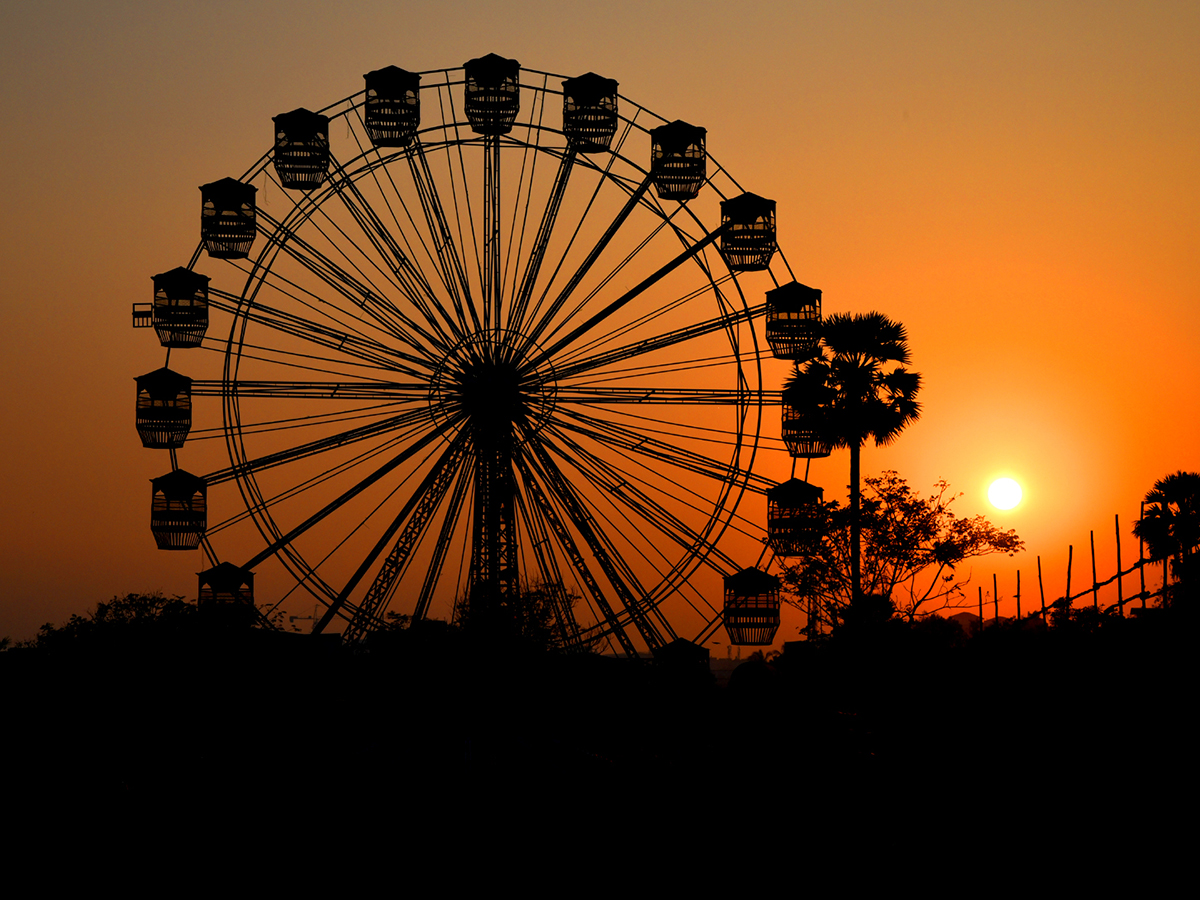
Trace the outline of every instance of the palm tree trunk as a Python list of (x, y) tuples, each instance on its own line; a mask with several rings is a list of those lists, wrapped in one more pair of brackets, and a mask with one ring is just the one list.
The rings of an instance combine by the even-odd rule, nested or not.
[(851, 602), (856, 603), (860, 600), (861, 580), (860, 537), (861, 533), (860, 518), (860, 461), (861, 441), (850, 445), (850, 494), (851, 516), (851, 567), (852, 581)]

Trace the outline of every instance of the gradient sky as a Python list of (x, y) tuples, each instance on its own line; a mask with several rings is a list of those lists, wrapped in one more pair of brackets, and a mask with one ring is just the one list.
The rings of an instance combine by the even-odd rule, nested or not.
[[(892, 467), (924, 490), (943, 477), (964, 494), (956, 508), (1020, 531), (1027, 553), (975, 563), (976, 582), (990, 590), (993, 570), (1008, 596), (1017, 567), (1028, 594), (1040, 553), (1050, 596), (1062, 594), (1068, 543), (1076, 546), (1075, 590), (1084, 583), (1089, 529), (1097, 532), (1100, 578), (1114, 571), (1113, 515), (1120, 514), (1126, 565), (1137, 553), (1129, 532), (1141, 498), (1157, 478), (1178, 469), (1200, 470), (1200, 273), (1200, 6), (1192, 2), (796, 2), (754, 5), (706, 2), (514, 3), (242, 3), (52, 2), (0, 6), (5, 188), (0, 210), (0, 321), (5, 342), (0, 455), (9, 473), (0, 502), (0, 634), (19, 639), (120, 592), (157, 590), (194, 595), (196, 557), (155, 552), (147, 527), (147, 481), (162, 465), (133, 434), (133, 376), (161, 365), (161, 351), (147, 333), (129, 328), (130, 303), (150, 300), (150, 276), (184, 262), (196, 244), (197, 185), (243, 171), (269, 147), (270, 116), (300, 106), (319, 107), (362, 89), (361, 74), (393, 63), (412, 70), (446, 67), (494, 51), (530, 67), (570, 75), (592, 70), (620, 81), (622, 92), (658, 113), (706, 126), (710, 152), (750, 190), (777, 199), (781, 244), (800, 280), (824, 290), (826, 312), (879, 310), (908, 326), (914, 368), (924, 374), (923, 417), (893, 447), (864, 452), (864, 474)], [(990, 509), (985, 488), (1001, 474), (1022, 482), (1026, 500), (1009, 514)], [(849, 464), (843, 452), (813, 464), (812, 481), (843, 494)], [(789, 458), (763, 460), (761, 474), (786, 478)]]

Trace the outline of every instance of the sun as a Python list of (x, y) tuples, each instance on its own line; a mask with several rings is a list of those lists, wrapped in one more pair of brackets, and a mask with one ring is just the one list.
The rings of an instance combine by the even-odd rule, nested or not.
[(994, 481), (988, 489), (988, 500), (997, 508), (1003, 510), (1009, 510), (1015, 507), (1022, 501), (1022, 489), (1016, 481), (1010, 478), (1001, 478)]

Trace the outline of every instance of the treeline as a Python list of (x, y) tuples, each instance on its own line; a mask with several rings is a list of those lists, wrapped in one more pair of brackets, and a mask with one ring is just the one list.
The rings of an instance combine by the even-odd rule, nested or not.
[(437, 809), (449, 798), (499, 793), (509, 803), (593, 804), (604, 799), (605, 785), (620, 785), (623, 796), (720, 796), (770, 787), (772, 802), (805, 802), (828, 810), (900, 792), (909, 797), (994, 796), (1003, 789), (1069, 790), (1080, 802), (1096, 790), (1170, 778), (1183, 765), (1184, 729), (1194, 692), (1189, 674), (1195, 603), (1178, 594), (1173, 606), (1128, 619), (1077, 609), (1046, 628), (1032, 621), (998, 623), (971, 636), (944, 618), (910, 622), (867, 608), (823, 640), (789, 644), (781, 655), (754, 656), (720, 688), (696, 655), (683, 652), (671, 662), (629, 661), (525, 645), (516, 650), (442, 622), (405, 623), (356, 649), (312, 636), (263, 631), (175, 598), (131, 596), (115, 599), (0, 655), (9, 751), (18, 794), (37, 802), (101, 804), (146, 812), (253, 800), (281, 814), (316, 803), (352, 809), (367, 801)]

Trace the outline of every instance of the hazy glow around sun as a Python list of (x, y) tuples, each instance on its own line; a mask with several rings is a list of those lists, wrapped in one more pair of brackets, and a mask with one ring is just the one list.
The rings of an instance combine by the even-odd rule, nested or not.
[(1016, 481), (1010, 478), (1001, 478), (994, 481), (988, 489), (988, 499), (997, 509), (1008, 510), (1017, 506), (1022, 498), (1022, 489)]

